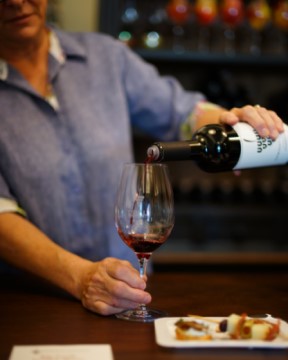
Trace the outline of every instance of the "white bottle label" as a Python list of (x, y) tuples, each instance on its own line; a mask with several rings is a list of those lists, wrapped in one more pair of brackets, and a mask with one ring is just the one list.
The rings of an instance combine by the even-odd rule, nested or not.
[(284, 125), (285, 131), (279, 135), (277, 139), (274, 141), (269, 138), (262, 138), (257, 133), (248, 123), (240, 122), (233, 127), (239, 136), (241, 144), (241, 153), (238, 162), (233, 170), (260, 167), (288, 164), (288, 129), (287, 125)]

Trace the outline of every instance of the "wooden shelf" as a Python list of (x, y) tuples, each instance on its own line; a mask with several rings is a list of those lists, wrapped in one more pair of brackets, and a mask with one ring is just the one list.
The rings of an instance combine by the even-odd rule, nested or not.
[(268, 55), (262, 54), (256, 56), (242, 54), (226, 55), (222, 53), (206, 53), (187, 51), (179, 52), (175, 52), (171, 50), (167, 49), (162, 49), (152, 50), (139, 48), (135, 48), (134, 51), (139, 55), (145, 59), (149, 61), (166, 62), (192, 62), (205, 64), (236, 65), (251, 65), (275, 67), (275, 66), (288, 67), (288, 61), (287, 56), (272, 55)]

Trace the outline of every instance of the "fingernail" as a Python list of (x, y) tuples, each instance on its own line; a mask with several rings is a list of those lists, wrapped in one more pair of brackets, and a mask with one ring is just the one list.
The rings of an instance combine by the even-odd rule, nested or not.
[(144, 300), (143, 300), (145, 304), (150, 302), (151, 301), (151, 297), (148, 293), (144, 298)]

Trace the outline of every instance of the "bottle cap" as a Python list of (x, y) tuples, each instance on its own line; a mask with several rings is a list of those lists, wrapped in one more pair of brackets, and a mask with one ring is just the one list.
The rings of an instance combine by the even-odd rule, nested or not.
[(153, 145), (147, 149), (147, 156), (152, 159), (154, 160), (158, 160), (160, 156), (160, 152), (159, 148), (155, 145)]

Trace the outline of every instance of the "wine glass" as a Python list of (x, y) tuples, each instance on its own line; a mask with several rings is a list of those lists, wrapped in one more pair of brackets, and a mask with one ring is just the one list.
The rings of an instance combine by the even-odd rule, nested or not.
[[(134, 251), (138, 259), (140, 276), (142, 277), (146, 275), (146, 271), (147, 263), (152, 253), (165, 242), (172, 230), (174, 223), (174, 207), (172, 186), (169, 179), (167, 166), (162, 164), (146, 163), (132, 163), (124, 165), (123, 171), (118, 191), (115, 209), (115, 221), (117, 230), (123, 242)], [(125, 311), (116, 315), (118, 318), (128, 320), (143, 322), (150, 322), (160, 317), (167, 316), (162, 311), (148, 308), (141, 303), (138, 308)]]

